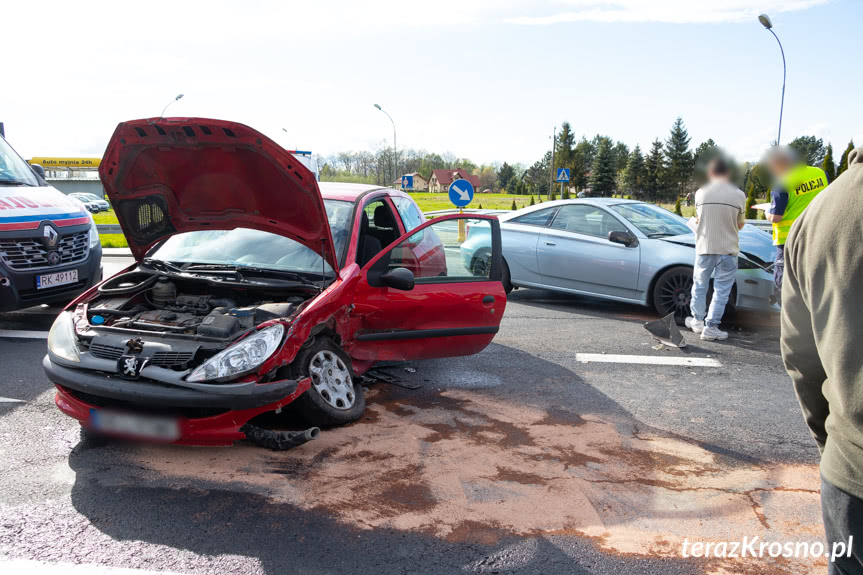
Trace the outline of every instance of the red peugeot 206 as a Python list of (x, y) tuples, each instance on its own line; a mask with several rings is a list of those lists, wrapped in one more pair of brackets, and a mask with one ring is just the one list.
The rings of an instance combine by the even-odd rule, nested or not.
[[(358, 420), (366, 405), (358, 377), (378, 361), (423, 359), (476, 354), (488, 345), (498, 330), (505, 307), (499, 225), (494, 217), (462, 214), (426, 221), (411, 196), (392, 189), (350, 184), (318, 184), (313, 174), (279, 145), (251, 128), (232, 122), (195, 118), (135, 120), (118, 125), (100, 166), (100, 177), (137, 263), (82, 294), (59, 315), (50, 331), (44, 371), (57, 388), (56, 405), (90, 432), (188, 444), (224, 445), (248, 437), (279, 447), (295, 445), (316, 436), (317, 427), (294, 433), (277, 433), (260, 429), (252, 418), (282, 409), (295, 401), (298, 409), (289, 410), (313, 426), (331, 426)], [(468, 221), (490, 227), (487, 246), (475, 251), (474, 261), (464, 262), (459, 250)]]

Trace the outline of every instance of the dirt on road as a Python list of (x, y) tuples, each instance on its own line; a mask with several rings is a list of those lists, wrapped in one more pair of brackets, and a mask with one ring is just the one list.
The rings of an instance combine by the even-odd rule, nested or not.
[[(682, 541), (722, 542), (757, 536), (766, 541), (821, 541), (819, 474), (816, 465), (766, 464), (723, 456), (687, 439), (590, 414), (576, 416), (545, 411), (474, 391), (448, 391), (412, 396), (386, 388), (370, 390), (365, 418), (353, 425), (324, 431), (318, 440), (289, 452), (271, 452), (245, 444), (222, 450), (145, 446), (127, 452), (132, 463), (179, 483), (200, 481), (263, 492), (272, 499), (330, 515), (361, 530), (382, 528), (421, 532), (449, 540), (493, 543), (505, 536), (537, 536), (574, 535), (591, 538), (604, 552), (645, 556), (680, 557)], [(823, 572), (825, 559), (725, 559), (705, 560), (705, 573), (790, 573)]]

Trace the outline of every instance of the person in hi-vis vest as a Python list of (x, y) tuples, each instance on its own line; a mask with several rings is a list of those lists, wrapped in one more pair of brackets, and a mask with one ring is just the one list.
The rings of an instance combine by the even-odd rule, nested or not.
[(795, 153), (789, 148), (778, 146), (769, 151), (767, 157), (767, 167), (774, 181), (772, 189), (770, 209), (766, 213), (766, 219), (773, 224), (773, 243), (776, 247), (774, 266), (774, 294), (777, 303), (781, 303), (781, 287), (784, 270), (784, 247), (787, 236), (794, 222), (803, 212), (807, 206), (829, 183), (825, 172), (819, 168), (797, 163)]

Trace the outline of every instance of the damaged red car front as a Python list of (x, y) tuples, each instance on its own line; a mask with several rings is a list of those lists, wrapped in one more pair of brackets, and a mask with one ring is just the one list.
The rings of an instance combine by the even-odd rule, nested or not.
[[(96, 433), (189, 444), (227, 444), (247, 436), (279, 449), (314, 438), (318, 426), (338, 425), (359, 419), (366, 407), (358, 376), (377, 362), (475, 354), (485, 348), (497, 332), (506, 304), (501, 278), (500, 234), (497, 219), (481, 216), (448, 216), (413, 227), (407, 214), (422, 214), (407, 194), (372, 186), (342, 189), (323, 197), (313, 174), (269, 138), (239, 123), (196, 118), (125, 121), (116, 128), (99, 170), (102, 180), (137, 263), (82, 295), (59, 315), (51, 330), (43, 368), (57, 388), (57, 407)], [(481, 252), (488, 264), (465, 269), (459, 258), (461, 220), (480, 220), (490, 225), (489, 246)], [(297, 414), (311, 427), (304, 432), (275, 434), (256, 426), (256, 416), (276, 412), (297, 400)]]

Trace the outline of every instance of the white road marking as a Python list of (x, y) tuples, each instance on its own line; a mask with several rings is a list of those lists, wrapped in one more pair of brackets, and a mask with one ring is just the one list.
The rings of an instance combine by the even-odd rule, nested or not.
[(717, 360), (712, 358), (694, 357), (666, 357), (643, 355), (607, 354), (589, 353), (576, 353), (576, 361), (582, 363), (588, 363), (592, 362), (601, 363), (639, 364), (706, 367), (720, 367), (723, 365)]
[(113, 567), (90, 564), (56, 563), (24, 559), (11, 559), (0, 556), (0, 571), (11, 574), (34, 575), (63, 575), (68, 574), (79, 575), (157, 575), (181, 575), (177, 572), (157, 571), (131, 568)]
[(47, 339), (49, 331), (14, 330), (0, 330), (0, 338), (13, 338), (36, 339)]
[(12, 398), (0, 397), (0, 403), (25, 403), (25, 401), (23, 400)]

